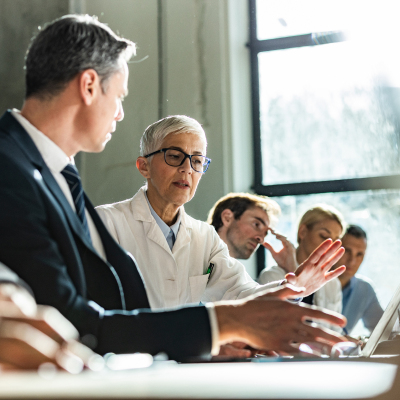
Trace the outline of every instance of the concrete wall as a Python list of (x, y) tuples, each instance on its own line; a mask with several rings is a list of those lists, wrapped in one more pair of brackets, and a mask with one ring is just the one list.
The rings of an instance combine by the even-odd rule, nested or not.
[[(13, 107), (22, 107), (24, 88), (23, 59), (30, 37), (39, 25), (70, 12), (86, 13), (98, 16), (100, 21), (105, 22), (114, 30), (137, 43), (137, 54), (130, 66), (129, 95), (124, 101), (125, 117), (118, 125), (112, 139), (102, 154), (81, 154), (76, 157), (85, 188), (95, 205), (113, 202), (132, 197), (144, 181), (134, 165), (139, 152), (139, 140), (145, 128), (160, 118), (171, 114), (186, 114), (199, 120), (204, 126), (208, 139), (208, 155), (212, 160), (211, 166), (202, 179), (194, 199), (185, 206), (188, 213), (196, 218), (205, 220), (209, 209), (219, 197), (231, 191), (249, 191), (252, 183), (252, 142), (250, 108), (250, 80), (248, 51), (245, 45), (248, 39), (248, 0), (0, 0), (0, 111)], [(255, 269), (254, 264), (251, 260), (246, 266), (253, 277)]]
[(24, 97), (24, 56), (32, 35), (37, 32), (37, 28), (45, 23), (68, 13), (69, 8), (69, 4), (68, 0), (0, 0), (0, 111), (1, 115), (7, 108), (21, 108)]

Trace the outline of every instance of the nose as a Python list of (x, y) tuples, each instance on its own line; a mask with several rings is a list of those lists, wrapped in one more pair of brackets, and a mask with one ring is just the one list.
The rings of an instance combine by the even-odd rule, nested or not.
[(264, 239), (266, 235), (263, 236), (260, 232), (259, 235), (258, 233), (255, 237), (255, 240), (259, 243), (263, 243), (264, 241)]
[(124, 112), (122, 104), (122, 102), (123, 101), (119, 100), (119, 104), (118, 111), (115, 118), (116, 121), (122, 121), (124, 117)]
[(184, 161), (182, 165), (178, 167), (180, 172), (184, 172), (192, 174), (193, 170), (192, 171), (190, 160), (188, 156)]

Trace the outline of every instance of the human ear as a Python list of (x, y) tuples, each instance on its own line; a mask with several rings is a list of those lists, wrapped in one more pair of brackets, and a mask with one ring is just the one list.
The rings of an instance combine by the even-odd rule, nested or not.
[(298, 230), (298, 235), (299, 241), (304, 239), (306, 237), (308, 230), (307, 226), (304, 224), (300, 225), (300, 226)]
[(230, 209), (226, 209), (221, 212), (221, 220), (224, 226), (229, 226), (234, 219), (234, 215), (232, 211)]
[(148, 178), (150, 178), (150, 172), (148, 159), (142, 156), (141, 156), (137, 158), (136, 162), (136, 166), (139, 171), (143, 177)]
[(95, 98), (101, 90), (100, 79), (97, 73), (94, 69), (87, 69), (81, 73), (79, 80), (79, 89), (80, 95), (83, 101), (87, 105), (91, 105)]

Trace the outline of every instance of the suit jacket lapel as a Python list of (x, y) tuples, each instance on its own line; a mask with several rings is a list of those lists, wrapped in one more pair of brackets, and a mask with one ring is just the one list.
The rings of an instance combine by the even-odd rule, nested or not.
[[(108, 232), (87, 196), (85, 194), (85, 205), (99, 233), (106, 252), (107, 258), (110, 262), (105, 263), (113, 270), (114, 276), (120, 288), (123, 287), (123, 291), (120, 290), (121, 298), (122, 303), (124, 296), (127, 309), (140, 308), (150, 308), (149, 303), (141, 275), (137, 268), (134, 260), (116, 243)], [(41, 174), (46, 185), (62, 209), (71, 228), (87, 248), (98, 257), (99, 257), (88, 238), (78, 217), (71, 207), (61, 189), (43, 159), (39, 151), (27, 132), (25, 130), (8, 111), (0, 118), (0, 130), (3, 130), (5, 134), (10, 136), (22, 150), (25, 154), (27, 158), (38, 170)]]
[(150, 308), (149, 302), (145, 288), (144, 281), (136, 262), (133, 256), (127, 252), (116, 242), (108, 231), (86, 194), (84, 194), (86, 207), (98, 231), (104, 247), (109, 266), (114, 269), (118, 276), (119, 282), (123, 289), (122, 293), (126, 306), (127, 311), (136, 308)]
[(25, 130), (12, 115), (10, 111), (7, 111), (1, 119), (0, 126), (4, 126), (6, 131), (12, 132), (12, 137), (20, 148), (23, 150), (29, 160), (34, 164), (41, 174), (45, 183), (62, 208), (72, 229), (74, 230), (77, 235), (91, 251), (95, 251), (83, 228), (82, 224), (77, 215), (71, 207), (58, 184), (55, 180), (50, 170), (44, 161), (39, 151), (30, 137)]

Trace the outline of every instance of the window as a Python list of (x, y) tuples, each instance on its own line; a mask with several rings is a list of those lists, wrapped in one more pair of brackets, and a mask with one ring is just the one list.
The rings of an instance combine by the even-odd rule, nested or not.
[[(256, 193), (275, 197), (282, 208), (282, 219), (278, 228), (296, 242), (297, 223), (304, 211), (313, 204), (323, 202), (333, 205), (343, 212), (347, 222), (358, 224), (364, 228), (369, 236), (368, 252), (360, 272), (374, 280), (382, 306), (386, 306), (395, 288), (400, 282), (400, 145), (400, 49), (397, 42), (400, 28), (396, 21), (397, 2), (388, 0), (367, 2), (358, 0), (328, 2), (316, 0), (250, 0), (251, 33), (249, 46), (251, 50), (255, 169), (254, 189)], [(264, 268), (266, 255), (263, 248), (257, 254), (259, 271)]]

